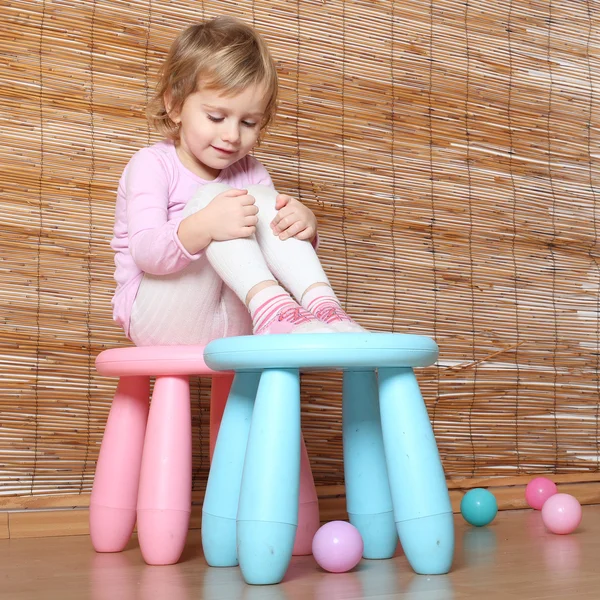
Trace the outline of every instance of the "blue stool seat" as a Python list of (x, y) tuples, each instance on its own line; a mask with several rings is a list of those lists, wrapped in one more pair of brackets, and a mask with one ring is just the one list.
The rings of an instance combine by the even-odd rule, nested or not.
[(389, 558), (394, 554), (399, 536), (405, 554), (414, 571), (421, 574), (443, 574), (450, 570), (454, 551), (453, 517), (445, 478), (430, 422), (413, 369), (432, 365), (438, 357), (438, 347), (429, 337), (403, 334), (354, 334), (251, 335), (218, 339), (207, 345), (203, 356), (209, 368), (236, 372), (217, 439), (203, 506), (202, 535), (204, 554), (210, 566), (239, 566), (247, 584), (270, 584), (282, 581), (290, 561), (298, 519), (298, 504), (301, 438), (300, 423), (300, 370), (343, 370), (342, 430), (347, 509), (351, 523), (359, 529), (364, 540), (364, 558)]
[(300, 368), (304, 370), (345, 370), (357, 368), (400, 367), (423, 367), (432, 365), (438, 358), (438, 346), (430, 337), (405, 334), (377, 334), (345, 333), (343, 334), (320, 334), (243, 336), (232, 338), (221, 338), (210, 343), (205, 350), (205, 358), (207, 365), (216, 370), (224, 370), (229, 369), (238, 371), (279, 368)]

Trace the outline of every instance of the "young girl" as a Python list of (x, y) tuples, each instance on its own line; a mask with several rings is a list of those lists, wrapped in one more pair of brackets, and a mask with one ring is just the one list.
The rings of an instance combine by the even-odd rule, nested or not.
[(250, 153), (272, 118), (276, 107), (278, 81), (274, 62), (261, 36), (236, 18), (220, 17), (184, 30), (175, 40), (166, 59), (156, 93), (149, 106), (149, 119), (167, 139), (137, 152), (126, 166), (118, 187), (114, 236), (111, 245), (115, 252), (117, 288), (113, 300), (114, 317), (136, 345), (205, 344), (218, 337), (250, 334), (346, 332), (364, 331), (341, 308), (314, 250), (317, 222), (311, 210), (296, 199), (276, 192), (268, 172)]

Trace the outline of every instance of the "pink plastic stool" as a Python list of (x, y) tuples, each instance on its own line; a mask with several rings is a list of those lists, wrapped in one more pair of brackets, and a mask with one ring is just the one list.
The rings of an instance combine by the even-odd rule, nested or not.
[[(186, 540), (191, 509), (192, 469), (192, 447), (189, 375), (207, 376), (213, 378), (210, 411), (210, 446), (211, 458), (220, 422), (234, 374), (212, 371), (203, 360), (204, 346), (156, 346), (152, 347), (130, 347), (106, 350), (96, 358), (96, 368), (101, 375), (119, 377), (119, 381), (112, 403), (98, 459), (90, 503), (90, 535), (96, 552), (121, 552), (128, 543), (137, 520), (138, 538), (145, 563), (157, 565), (175, 564), (181, 556)], [(311, 554), (312, 538), (319, 526), (318, 501), (305, 447), (302, 441), (302, 467), (298, 532), (295, 540), (294, 555)], [(156, 377), (149, 411), (150, 376)]]

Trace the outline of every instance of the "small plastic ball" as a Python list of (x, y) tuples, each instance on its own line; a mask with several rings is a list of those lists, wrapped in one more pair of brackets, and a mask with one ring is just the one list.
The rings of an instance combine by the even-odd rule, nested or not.
[(468, 491), (462, 498), (460, 508), (463, 518), (470, 524), (479, 527), (487, 525), (492, 522), (496, 515), (498, 510), (497, 502), (494, 494), (487, 490), (482, 488), (476, 488)]
[(553, 533), (562, 535), (572, 533), (580, 524), (582, 517), (582, 509), (580, 503), (574, 496), (563, 493), (558, 493), (547, 499), (542, 508), (542, 520), (549, 531)]
[(352, 569), (360, 562), (364, 547), (360, 532), (350, 523), (343, 521), (332, 521), (320, 527), (313, 538), (312, 547), (313, 556), (320, 567), (327, 571), (334, 573), (342, 573)]
[(544, 477), (537, 477), (528, 482), (525, 492), (526, 503), (532, 508), (537, 510), (541, 510), (546, 500), (557, 493), (557, 487), (555, 483), (549, 479)]

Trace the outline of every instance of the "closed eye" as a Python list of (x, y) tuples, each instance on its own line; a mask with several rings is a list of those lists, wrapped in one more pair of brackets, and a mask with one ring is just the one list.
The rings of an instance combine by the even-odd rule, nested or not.
[[(224, 121), (224, 117), (218, 117), (208, 114), (207, 113), (207, 117), (211, 122), (220, 123)], [(246, 127), (250, 128), (254, 128), (258, 125), (257, 124), (256, 122), (248, 121), (242, 121), (242, 124)]]

